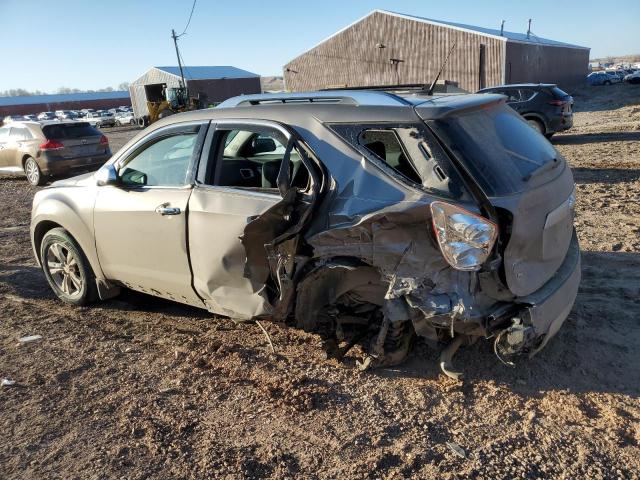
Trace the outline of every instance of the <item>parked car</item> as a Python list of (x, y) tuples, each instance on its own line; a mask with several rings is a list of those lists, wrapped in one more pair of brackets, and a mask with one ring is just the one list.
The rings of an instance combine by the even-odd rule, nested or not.
[(587, 75), (587, 83), (592, 86), (611, 85), (615, 83), (619, 83), (621, 81), (619, 77), (608, 72), (604, 71), (600, 71), (596, 72), (593, 72)]
[(442, 371), (456, 379), (461, 373), (450, 362), (457, 347), (477, 339), (490, 338), (501, 360), (538, 352), (554, 335), (572, 308), (580, 279), (579, 245), (573, 226), (574, 183), (570, 167), (560, 153), (496, 95), (399, 96), (384, 92), (344, 90), (306, 93), (240, 96), (226, 101), (217, 108), (172, 115), (157, 122), (136, 136), (96, 173), (60, 181), (34, 195), (31, 230), (34, 253), (53, 292), (63, 301), (78, 306), (117, 295), (122, 286), (243, 320), (268, 318), (321, 334), (328, 353), (340, 359), (352, 343), (360, 341), (368, 352), (360, 366), (391, 365), (404, 360), (416, 334), (431, 341), (450, 342), (440, 357)]
[(23, 116), (21, 115), (7, 115), (9, 116), (5, 116), (2, 120), (2, 124), (5, 125), (13, 122), (16, 121), (24, 120)]
[(30, 122), (24, 121), (11, 124), (0, 128), (0, 173), (24, 173), (31, 185), (43, 185), (49, 176), (68, 175), (79, 170), (96, 169), (106, 161), (111, 155), (107, 138), (86, 122)]
[(107, 112), (101, 111), (103, 112), (89, 112), (83, 120), (98, 128), (105, 126), (115, 126), (116, 123), (114, 115)]
[(36, 115), (30, 114), (28, 114), (23, 116), (22, 120), (27, 121), (36, 121), (38, 120)]
[(37, 115), (37, 119), (40, 120), (53, 120), (57, 119), (57, 118), (54, 112), (46, 111), (48, 112), (42, 112)]
[(116, 119), (116, 125), (120, 126), (127, 125), (136, 125), (136, 122), (134, 117), (132, 113), (128, 112), (120, 112), (115, 115)]
[(634, 73), (629, 74), (624, 77), (624, 81), (633, 84), (640, 84), (640, 70), (639, 70)]
[(550, 139), (554, 134), (571, 128), (573, 124), (573, 98), (554, 84), (511, 84), (482, 89), (477, 93), (488, 93), (501, 94), (507, 96), (507, 104), (526, 119), (529, 125)]
[(61, 120), (72, 120), (76, 118), (77, 116), (70, 110), (59, 110), (55, 111), (55, 117)]

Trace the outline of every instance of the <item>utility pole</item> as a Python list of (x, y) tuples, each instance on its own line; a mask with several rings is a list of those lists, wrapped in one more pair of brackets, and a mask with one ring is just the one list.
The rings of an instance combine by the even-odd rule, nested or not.
[(179, 67), (181, 76), (181, 87), (186, 87), (183, 70), (180, 57), (177, 41), (178, 37), (176, 34), (174, 29), (172, 29), (172, 36), (174, 43)]
[(528, 40), (530, 37), (531, 30), (530, 26), (531, 28), (531, 23), (532, 19), (530, 19), (529, 18), (528, 23), (527, 38)]

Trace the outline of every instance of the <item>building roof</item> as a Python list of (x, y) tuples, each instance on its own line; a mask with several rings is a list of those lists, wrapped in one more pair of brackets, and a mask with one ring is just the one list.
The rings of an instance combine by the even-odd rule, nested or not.
[(539, 37), (532, 33), (527, 37), (526, 33), (521, 33), (505, 31), (500, 36), (500, 30), (487, 28), (452, 22), (438, 20), (384, 10), (376, 9), (326, 38), (306, 51), (313, 49), (356, 24), (376, 13), (439, 26), (443, 26), (466, 32), (478, 34), (507, 41), (523, 43), (584, 49), (590, 50), (589, 48)]
[(129, 99), (129, 91), (113, 91), (111, 92), (92, 92), (61, 94), (39, 95), (26, 96), (4, 97), (0, 97), (0, 106), (30, 105), (37, 104), (57, 103), (75, 101), (103, 100), (112, 99)]
[[(191, 80), (211, 79), (234, 78), (250, 78), (259, 77), (259, 75), (231, 66), (183, 66), (183, 70), (185, 78)], [(170, 74), (180, 77), (180, 70), (178, 66), (159, 66), (154, 68), (158, 69)]]
[(500, 36), (500, 30), (446, 21), (437, 20), (383, 10), (376, 10), (372, 13), (377, 12), (388, 15), (434, 24), (452, 27), (460, 30), (483, 34), (484, 35), (525, 43), (567, 47), (588, 49), (589, 48), (554, 40), (539, 37), (532, 33), (528, 36), (524, 33), (511, 32), (504, 30)]

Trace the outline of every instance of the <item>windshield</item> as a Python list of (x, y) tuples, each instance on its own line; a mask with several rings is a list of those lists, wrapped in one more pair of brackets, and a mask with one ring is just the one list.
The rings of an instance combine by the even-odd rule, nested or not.
[(544, 165), (560, 157), (552, 145), (541, 135), (532, 128), (516, 113), (508, 107), (504, 106), (489, 109), (477, 110), (428, 123), (444, 141), (469, 171), (488, 196), (503, 196), (523, 191), (533, 173)]

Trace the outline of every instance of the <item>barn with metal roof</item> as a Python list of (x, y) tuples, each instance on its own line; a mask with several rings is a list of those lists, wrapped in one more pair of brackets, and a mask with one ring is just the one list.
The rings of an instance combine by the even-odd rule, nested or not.
[(335, 87), (347, 87), (430, 83), (436, 75), (452, 47), (451, 55), (440, 79), (457, 82), (458, 86), (468, 91), (501, 84), (533, 82), (554, 83), (567, 87), (583, 82), (588, 72), (589, 48), (539, 37), (530, 31), (520, 33), (442, 21), (381, 10), (375, 10), (327, 38), (292, 60), (283, 67), (286, 90), (301, 91)]
[[(260, 75), (232, 66), (182, 66), (185, 83), (191, 97), (198, 98), (202, 106), (214, 105), (236, 95), (256, 93), (261, 93)], [(179, 87), (182, 81), (180, 66), (160, 66), (151, 68), (141, 76), (131, 83), (129, 87), (132, 105), (137, 116), (148, 115), (147, 101), (157, 101), (163, 94), (163, 87)]]

